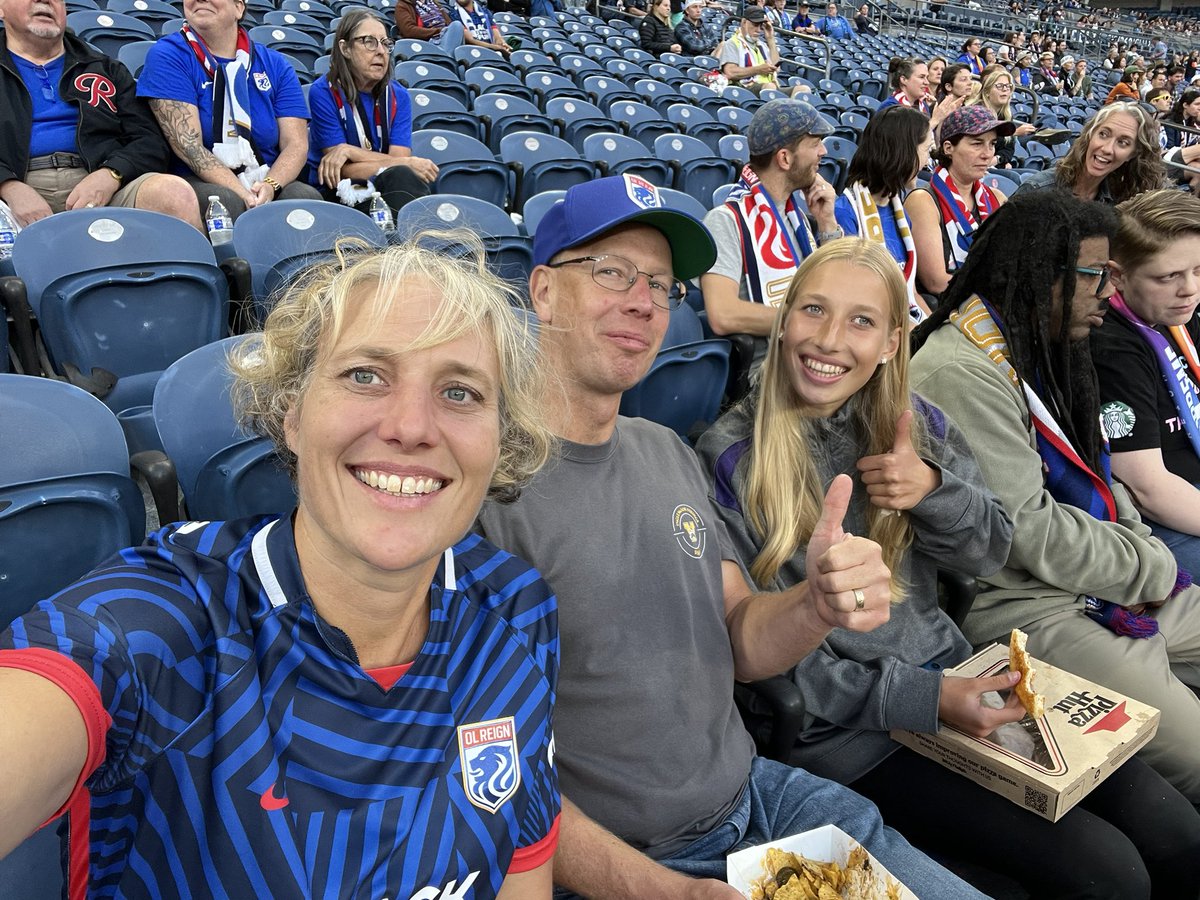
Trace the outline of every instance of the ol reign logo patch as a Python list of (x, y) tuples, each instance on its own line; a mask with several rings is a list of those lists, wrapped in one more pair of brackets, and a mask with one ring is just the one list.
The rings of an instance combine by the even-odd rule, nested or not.
[(1114, 401), (1101, 406), (1101, 422), (1104, 433), (1108, 439), (1118, 439), (1127, 437), (1132, 434), (1136, 421), (1136, 415), (1130, 406), (1122, 402)]
[(630, 174), (621, 175), (625, 182), (627, 197), (641, 208), (658, 208), (662, 206), (657, 189), (652, 183), (640, 177)]
[(676, 507), (672, 516), (672, 526), (674, 535), (681, 548), (691, 557), (698, 559), (703, 556), (706, 543), (706, 527), (696, 510), (689, 505), (683, 504)]
[(271, 89), (271, 83), (268, 76), (265, 72), (254, 72), (254, 79), (256, 86), (260, 92), (269, 92)]
[(520, 773), (514, 718), (510, 717), (459, 726), (458, 733), (463, 784), (469, 800), (474, 805), (493, 814), (514, 795), (520, 783)]

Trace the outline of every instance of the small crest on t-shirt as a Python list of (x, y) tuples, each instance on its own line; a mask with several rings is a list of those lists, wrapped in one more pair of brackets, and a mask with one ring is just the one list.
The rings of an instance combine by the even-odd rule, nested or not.
[(681, 504), (675, 508), (672, 517), (672, 527), (674, 535), (679, 545), (689, 556), (698, 559), (703, 556), (706, 544), (706, 533), (707, 529), (696, 509), (686, 504)]
[(520, 782), (520, 770), (514, 718), (510, 717), (458, 726), (458, 732), (463, 784), (469, 800), (475, 806), (494, 813), (515, 794)]
[(254, 78), (256, 86), (260, 92), (269, 92), (271, 89), (271, 83), (268, 76), (265, 72), (254, 72)]

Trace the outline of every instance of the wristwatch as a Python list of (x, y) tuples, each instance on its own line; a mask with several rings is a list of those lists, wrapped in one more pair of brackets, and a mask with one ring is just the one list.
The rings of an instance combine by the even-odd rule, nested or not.
[(123, 175), (114, 168), (110, 166), (104, 166), (105, 170), (114, 178), (119, 186), (123, 181)]
[(844, 231), (839, 227), (830, 231), (822, 231), (817, 233), (816, 237), (818, 244), (824, 244), (829, 241), (838, 239), (844, 237)]

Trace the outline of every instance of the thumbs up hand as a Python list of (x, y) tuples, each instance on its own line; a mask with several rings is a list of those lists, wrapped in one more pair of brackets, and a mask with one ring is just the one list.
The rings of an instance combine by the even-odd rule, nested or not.
[(919, 457), (913, 445), (911, 435), (913, 412), (907, 409), (898, 420), (893, 447), (888, 453), (865, 457), (858, 461), (857, 466), (871, 503), (880, 508), (891, 510), (910, 510), (941, 484), (940, 472)]
[(869, 631), (886, 622), (890, 615), (890, 571), (883, 562), (881, 548), (873, 541), (846, 533), (841, 527), (849, 505), (853, 487), (850, 477), (843, 474), (835, 478), (826, 494), (820, 518), (810, 538), (806, 552), (807, 588), (813, 611), (827, 628), (839, 627), (862, 632)]

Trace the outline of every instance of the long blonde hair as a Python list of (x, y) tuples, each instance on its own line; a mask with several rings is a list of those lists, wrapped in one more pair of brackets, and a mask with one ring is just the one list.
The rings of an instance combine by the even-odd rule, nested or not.
[[(755, 417), (747, 480), (745, 511), (751, 525), (765, 539), (749, 570), (759, 586), (768, 586), (784, 563), (809, 541), (822, 510), (824, 485), (812, 455), (812, 427), (803, 404), (791, 384), (780, 341), (783, 326), (806, 282), (825, 264), (839, 260), (868, 270), (879, 276), (888, 296), (888, 329), (903, 329), (897, 352), (886, 365), (880, 365), (859, 393), (855, 408), (856, 428), (867, 437), (862, 456), (884, 454), (893, 448), (898, 417), (912, 407), (908, 383), (908, 302), (905, 284), (895, 260), (879, 242), (843, 238), (823, 246), (805, 260), (796, 273), (772, 331), (769, 348), (755, 393)], [(886, 511), (868, 504), (868, 537), (881, 545), (883, 559), (891, 571), (892, 598), (899, 600), (903, 592), (899, 574), (902, 561), (912, 541), (912, 530), (907, 513), (883, 515)], [(912, 434), (919, 453), (925, 442), (923, 423), (918, 415), (913, 422)]]

